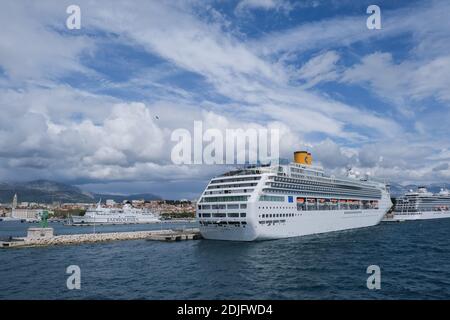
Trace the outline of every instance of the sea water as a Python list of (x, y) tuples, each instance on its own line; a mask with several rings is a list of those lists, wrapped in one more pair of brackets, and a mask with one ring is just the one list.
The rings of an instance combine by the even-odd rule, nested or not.
[[(0, 249), (0, 299), (450, 299), (450, 218), (440, 220), (416, 221), (398, 223), (383, 223), (374, 227), (328, 234), (258, 242), (232, 242), (205, 240), (170, 242), (147, 241), (143, 240), (17, 249)], [(126, 231), (190, 227), (195, 225), (150, 224), (127, 226), (96, 226), (96, 232)], [(0, 222), (0, 239), (9, 236), (24, 236), (29, 224), (17, 222)], [(80, 289), (69, 290), (67, 284), (67, 266), (78, 265), (80, 272)], [(367, 268), (374, 265), (380, 268), (380, 289), (369, 289), (367, 285)], [(60, 234), (93, 232), (93, 227), (68, 227), (54, 222), (55, 232)]]

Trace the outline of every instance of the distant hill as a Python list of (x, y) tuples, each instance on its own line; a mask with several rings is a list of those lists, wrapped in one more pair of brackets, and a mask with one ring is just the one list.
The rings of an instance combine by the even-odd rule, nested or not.
[(93, 195), (78, 188), (70, 185), (46, 180), (35, 180), (37, 181), (23, 182), (14, 182), (0, 183), (0, 202), (4, 203), (8, 203), (12, 202), (13, 196), (17, 193), (19, 202), (30, 202), (51, 203), (55, 201), (64, 202), (94, 202), (95, 200)]
[(96, 201), (102, 200), (102, 202), (106, 201), (107, 199), (111, 199), (117, 202), (121, 202), (125, 200), (147, 200), (145, 201), (154, 200), (161, 200), (162, 198), (156, 195), (149, 193), (146, 193), (142, 194), (121, 195), (103, 194), (94, 194)]
[(100, 199), (104, 200), (108, 199), (112, 199), (118, 202), (126, 199), (131, 200), (151, 200), (162, 199), (158, 196), (150, 193), (136, 195), (118, 195), (96, 194), (84, 191), (77, 187), (62, 183), (46, 180), (34, 180), (36, 181), (22, 182), (6, 182), (0, 183), (0, 203), (11, 203), (14, 195), (17, 193), (19, 202), (29, 202), (50, 203), (54, 202), (69, 203), (75, 203), (77, 202), (92, 203), (96, 202)]
[[(77, 187), (70, 185), (53, 181), (45, 180), (37, 180), (26, 182), (0, 182), (0, 203), (11, 203), (15, 193), (17, 193), (19, 202), (29, 202), (50, 203), (54, 202), (69, 203), (94, 203), (102, 199), (102, 202), (111, 199), (117, 202), (121, 202), (125, 200), (159, 200), (162, 198), (157, 195), (149, 193), (125, 195), (110, 194), (92, 193), (84, 191)], [(412, 184), (410, 185), (404, 185), (393, 183), (391, 185), (391, 197), (397, 197), (411, 190), (416, 190), (419, 185)], [(441, 188), (446, 188), (450, 190), (450, 183), (436, 183), (424, 186), (430, 191), (434, 193), (439, 192)]]

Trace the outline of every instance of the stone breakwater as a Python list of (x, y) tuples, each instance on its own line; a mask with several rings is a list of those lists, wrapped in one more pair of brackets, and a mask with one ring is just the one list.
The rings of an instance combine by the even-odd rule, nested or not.
[(191, 228), (193, 229), (177, 230), (159, 230), (145, 231), (123, 232), (82, 234), (60, 235), (56, 235), (51, 237), (35, 238), (26, 237), (20, 238), (13, 238), (9, 241), (0, 242), (0, 247), (4, 248), (23, 247), (49, 246), (54, 245), (72, 245), (86, 243), (92, 243), (123, 240), (137, 240), (141, 239), (150, 240), (171, 241), (184, 240), (192, 240), (200, 238), (199, 228)]

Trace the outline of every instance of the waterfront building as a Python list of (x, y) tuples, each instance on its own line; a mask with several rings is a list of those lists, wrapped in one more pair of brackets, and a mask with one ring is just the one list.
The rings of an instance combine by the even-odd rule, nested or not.
[(39, 209), (18, 208), (17, 208), (12, 211), (12, 215), (11, 217), (15, 219), (34, 220), (38, 220), (39, 218), (39, 214), (40, 214), (42, 210), (40, 209)]
[(17, 207), (18, 199), (17, 194), (15, 194), (13, 198), (12, 205), (12, 210), (15, 211), (13, 210)]

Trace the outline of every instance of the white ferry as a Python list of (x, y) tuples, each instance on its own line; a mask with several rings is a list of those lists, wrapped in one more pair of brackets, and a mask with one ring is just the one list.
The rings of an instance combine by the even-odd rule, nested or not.
[(160, 222), (160, 219), (153, 213), (143, 209), (133, 208), (130, 204), (126, 204), (121, 208), (110, 208), (102, 207), (99, 201), (98, 206), (87, 210), (84, 216), (71, 216), (71, 223), (75, 225), (108, 224), (140, 224)]
[(430, 192), (424, 187), (419, 187), (417, 191), (410, 191), (403, 196), (397, 199), (393, 212), (391, 217), (386, 218), (385, 221), (396, 221), (419, 220), (446, 218), (450, 218), (450, 191), (443, 189), (438, 193), (434, 194)]
[(372, 226), (378, 224), (385, 214), (392, 206), (388, 185), (384, 183), (371, 180), (367, 177), (359, 178), (354, 175), (340, 178), (326, 175), (321, 167), (312, 165), (312, 155), (305, 151), (294, 152), (294, 162), (286, 165), (270, 165), (249, 167), (232, 171), (211, 180), (198, 201), (197, 214), (202, 236), (207, 239), (249, 241), (285, 238)]

